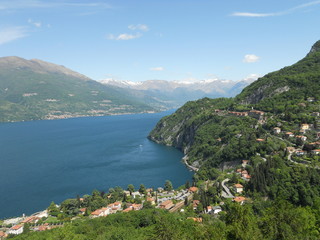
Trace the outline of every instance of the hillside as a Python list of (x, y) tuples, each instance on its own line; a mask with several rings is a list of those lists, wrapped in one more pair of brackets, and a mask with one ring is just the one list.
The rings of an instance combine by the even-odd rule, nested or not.
[(91, 116), (115, 114), (144, 112), (157, 110), (147, 104), (140, 99), (133, 96), (129, 96), (122, 90), (118, 88), (103, 85), (65, 67), (39, 60), (27, 60), (16, 57), (5, 57), (0, 59), (0, 121), (14, 121), (62, 118), (84, 116)]
[[(150, 139), (158, 143), (176, 147), (184, 152), (189, 164), (200, 169), (195, 178), (204, 178), (211, 177), (215, 174), (212, 168), (220, 167), (222, 169), (229, 165), (234, 166), (241, 163), (241, 159), (251, 159), (257, 155), (268, 156), (282, 150), (287, 146), (292, 146), (287, 142), (273, 136), (273, 127), (281, 127), (283, 131), (299, 133), (300, 124), (311, 124), (314, 132), (309, 134), (310, 141), (317, 139), (315, 131), (319, 131), (319, 118), (317, 114), (319, 110), (320, 90), (320, 61), (319, 42), (317, 42), (308, 55), (296, 64), (266, 75), (247, 87), (235, 98), (210, 99), (206, 98), (193, 102), (189, 102), (173, 114), (162, 119), (149, 135)], [(264, 139), (259, 143), (257, 139)]]
[(320, 94), (320, 41), (317, 41), (312, 47), (306, 57), (291, 66), (283, 68), (281, 70), (270, 73), (259, 79), (246, 88), (235, 98), (236, 102), (246, 105), (257, 104), (261, 110), (272, 111), (284, 111), (292, 103), (294, 103), (307, 100), (308, 97), (319, 96)]

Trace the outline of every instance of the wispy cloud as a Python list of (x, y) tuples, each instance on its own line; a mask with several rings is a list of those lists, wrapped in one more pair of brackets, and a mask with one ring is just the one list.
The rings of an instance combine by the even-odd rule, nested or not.
[(134, 25), (130, 25), (127, 27), (131, 30), (138, 30), (145, 31), (149, 31), (149, 27), (147, 25), (143, 24), (138, 24)]
[(278, 12), (265, 13), (261, 13), (243, 12), (236, 12), (232, 14), (231, 15), (231, 16), (242, 17), (265, 17), (280, 16), (289, 14), (301, 9), (313, 6), (318, 5), (320, 4), (320, 1), (311, 1), (313, 2), (309, 2), (286, 10)]
[(12, 27), (1, 29), (0, 30), (0, 45), (7, 43), (8, 43), (17, 39), (25, 37), (28, 35), (27, 32), (27, 28), (18, 26), (14, 26), (16, 27)]
[(0, 4), (0, 10), (14, 9), (29, 8), (48, 8), (65, 7), (69, 6), (74, 7), (82, 7), (101, 8), (111, 8), (111, 5), (106, 3), (100, 2), (80, 3), (82, 2), (77, 1), (73, 1), (47, 2), (40, 0), (2, 0)]
[(163, 67), (153, 67), (149, 69), (152, 71), (163, 71), (166, 69)]
[(33, 25), (38, 28), (39, 28), (43, 25), (41, 24), (43, 23), (34, 21), (32, 19), (28, 19), (28, 23), (32, 24)]
[(244, 56), (243, 62), (248, 63), (253, 63), (259, 61), (260, 57), (257, 56), (253, 54), (248, 54)]
[(128, 34), (124, 33), (122, 34), (117, 35), (111, 34), (110, 33), (107, 37), (107, 39), (112, 40), (130, 40), (138, 38), (142, 36), (140, 33), (134, 34)]

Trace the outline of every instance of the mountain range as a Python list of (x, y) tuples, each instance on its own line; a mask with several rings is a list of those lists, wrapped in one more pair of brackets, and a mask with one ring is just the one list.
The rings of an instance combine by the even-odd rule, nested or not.
[(205, 97), (213, 98), (222, 97), (233, 97), (242, 91), (242, 89), (257, 79), (253, 77), (238, 81), (215, 79), (211, 79), (192, 82), (188, 81), (177, 81), (155, 80), (150, 80), (139, 82), (123, 81), (119, 81), (111, 79), (101, 80), (101, 83), (108, 86), (115, 86), (123, 89), (139, 91), (142, 94), (162, 103), (164, 107), (173, 108), (179, 107), (188, 101), (195, 100)]
[(60, 65), (55, 64), (36, 59), (27, 60), (19, 57), (2, 57), (0, 60), (0, 121), (17, 121), (47, 119), (55, 119), (85, 116), (101, 116), (105, 115), (138, 113), (162, 111), (179, 107), (188, 101), (198, 99), (204, 97), (210, 97), (233, 96), (242, 90), (242, 88), (250, 83), (252, 79), (237, 82), (220, 80), (202, 81), (195, 83), (172, 82), (157, 80), (152, 80), (138, 83), (119, 81), (95, 81), (81, 74)]

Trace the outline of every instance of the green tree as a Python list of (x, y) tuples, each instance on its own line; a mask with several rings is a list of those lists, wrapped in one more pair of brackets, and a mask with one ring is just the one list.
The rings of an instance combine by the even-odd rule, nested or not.
[(146, 194), (146, 186), (145, 188), (144, 184), (140, 184), (139, 192), (142, 194)]
[(135, 190), (135, 188), (133, 184), (129, 184), (127, 187), (127, 189), (130, 193), (131, 196), (132, 192), (134, 192)]
[(167, 191), (171, 191), (173, 188), (171, 181), (167, 180), (165, 181), (164, 190)]

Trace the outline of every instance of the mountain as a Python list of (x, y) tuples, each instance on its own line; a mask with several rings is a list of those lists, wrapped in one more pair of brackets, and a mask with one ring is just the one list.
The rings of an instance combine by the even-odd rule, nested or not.
[(232, 97), (241, 92), (243, 88), (255, 80), (254, 78), (250, 78), (240, 81), (236, 81), (213, 79), (199, 81), (195, 82), (179, 81), (151, 80), (141, 82), (121, 81), (110, 79), (99, 81), (108, 86), (114, 86), (125, 89), (138, 91), (145, 96), (158, 102), (162, 103), (164, 107), (171, 108), (179, 107), (188, 101), (195, 100), (206, 97), (214, 98), (221, 97)]
[(309, 97), (315, 96), (319, 96), (320, 92), (320, 41), (317, 41), (312, 47), (306, 57), (291, 66), (283, 68), (281, 70), (270, 73), (259, 79), (246, 88), (236, 97), (236, 101), (242, 104), (258, 104), (261, 109), (270, 110), (271, 105), (278, 105), (274, 108), (281, 109), (290, 101), (301, 101), (305, 100)]
[[(271, 137), (273, 145), (257, 144), (256, 139), (263, 138), (272, 133), (274, 127), (282, 126), (287, 131), (299, 133), (299, 124), (306, 123), (313, 125), (315, 132), (320, 124), (314, 112), (319, 112), (320, 98), (320, 40), (312, 48), (305, 58), (292, 65), (268, 74), (249, 85), (238, 95), (231, 99), (222, 98), (214, 99), (205, 98), (194, 102), (189, 102), (179, 109), (173, 114), (162, 119), (152, 131), (149, 136), (151, 140), (163, 144), (176, 147), (185, 153), (188, 159), (188, 163), (195, 167), (201, 169), (197, 176), (211, 176), (207, 169), (214, 167), (222, 166), (227, 162), (235, 161), (239, 163), (241, 159), (248, 159), (258, 154), (271, 154), (275, 149), (279, 150), (284, 144), (275, 137)], [(315, 140), (316, 133), (314, 132), (308, 137)]]
[(16, 121), (42, 119), (49, 119), (84, 116), (91, 116), (115, 114), (145, 112), (158, 110), (148, 105), (139, 99), (133, 96), (126, 95), (126, 92), (119, 88), (107, 86), (92, 80), (85, 76), (62, 66), (35, 59), (29, 60), (17, 57), (4, 57), (0, 59), (0, 121)]

